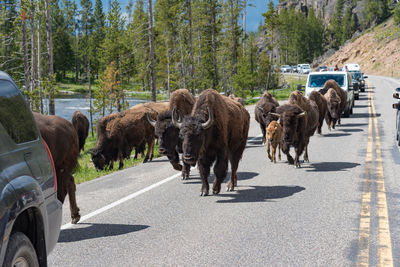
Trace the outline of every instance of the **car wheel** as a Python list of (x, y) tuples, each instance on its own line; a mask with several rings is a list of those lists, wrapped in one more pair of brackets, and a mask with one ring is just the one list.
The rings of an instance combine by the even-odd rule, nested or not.
[(348, 109), (347, 108), (344, 112), (343, 117), (348, 118), (350, 114), (350, 110)]
[(353, 114), (353, 107), (351, 108), (349, 113), (352, 114)]
[(4, 266), (13, 266), (34, 267), (38, 267), (39, 265), (36, 253), (34, 248), (28, 237), (24, 234), (20, 232), (16, 232), (11, 235), (9, 240), (7, 248), (4, 262)]
[(356, 94), (355, 96), (355, 100), (359, 100), (359, 94)]

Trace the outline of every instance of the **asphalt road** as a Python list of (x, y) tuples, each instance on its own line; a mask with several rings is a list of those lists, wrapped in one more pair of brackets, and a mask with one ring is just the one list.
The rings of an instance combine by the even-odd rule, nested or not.
[(266, 156), (266, 149), (261, 143), (260, 129), (254, 118), (254, 106), (248, 107), (252, 119), (250, 127), (248, 144), (238, 170), (238, 186), (235, 192), (222, 191), (216, 196), (199, 197), (201, 186), (197, 169), (193, 169), (189, 180), (183, 182), (164, 157), (77, 186), (77, 201), (83, 215), (82, 222), (74, 226), (68, 224), (70, 215), (68, 203), (64, 204), (63, 229), (56, 247), (48, 259), (50, 266), (254, 266), (352, 266), (356, 264), (376, 265), (380, 263), (400, 265), (400, 152), (395, 143), (395, 113), (391, 106), (393, 89), (400, 86), (400, 82), (393, 79), (370, 76), (368, 92), (361, 93), (351, 117), (343, 119), (341, 125), (330, 133), (325, 125), (322, 134), (311, 137), (309, 148), (310, 163), (303, 163), (300, 170), (288, 165), (285, 156), (274, 165)]

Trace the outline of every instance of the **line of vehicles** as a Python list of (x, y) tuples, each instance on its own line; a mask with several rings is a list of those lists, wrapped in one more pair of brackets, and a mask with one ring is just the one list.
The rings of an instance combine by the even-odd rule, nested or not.
[(393, 108), (396, 109), (396, 138), (398, 146), (400, 146), (400, 88), (396, 88), (395, 91), (397, 91), (393, 94), (393, 98), (398, 100), (398, 102), (393, 104)]

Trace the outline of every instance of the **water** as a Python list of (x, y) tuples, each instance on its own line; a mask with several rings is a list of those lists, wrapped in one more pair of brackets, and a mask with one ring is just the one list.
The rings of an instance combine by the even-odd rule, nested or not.
[[(71, 120), (73, 113), (77, 110), (81, 111), (90, 121), (89, 109), (90, 105), (88, 98), (55, 98), (55, 115), (63, 118), (69, 120)], [(129, 103), (129, 107), (141, 103), (149, 102), (147, 100), (143, 100), (134, 98), (124, 99)], [(44, 105), (44, 110), (46, 114), (48, 111), (48, 99), (44, 99), (43, 103)], [(97, 113), (93, 115), (93, 122), (94, 122), (103, 116), (101, 115), (103, 114)], [(106, 109), (106, 115), (109, 114), (108, 109)], [(114, 106), (113, 112), (117, 111)]]

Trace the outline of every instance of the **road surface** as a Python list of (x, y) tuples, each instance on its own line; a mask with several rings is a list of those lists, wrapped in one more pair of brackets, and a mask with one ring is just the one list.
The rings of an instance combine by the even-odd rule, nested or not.
[(274, 165), (266, 156), (266, 149), (261, 143), (261, 131), (254, 119), (254, 106), (247, 107), (252, 117), (249, 133), (249, 141), (238, 170), (239, 181), (236, 192), (223, 191), (217, 196), (199, 197), (201, 186), (197, 169), (193, 169), (189, 180), (182, 181), (178, 172), (174, 171), (165, 157), (100, 178), (77, 186), (77, 201), (83, 217), (81, 223), (74, 226), (68, 225), (70, 213), (67, 201), (64, 205), (63, 229), (56, 247), (48, 259), (50, 266), (266, 266), (342, 266), (390, 264), (400, 265), (400, 153), (395, 141), (395, 112), (392, 108), (392, 92), (400, 83), (394, 79), (370, 76), (368, 80), (370, 88), (356, 102), (351, 118), (344, 118), (336, 130), (330, 131), (324, 125), (322, 137), (317, 134), (311, 138), (309, 148), (310, 163), (303, 163), (300, 170), (288, 165), (285, 156)]

